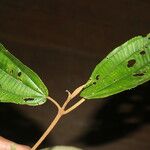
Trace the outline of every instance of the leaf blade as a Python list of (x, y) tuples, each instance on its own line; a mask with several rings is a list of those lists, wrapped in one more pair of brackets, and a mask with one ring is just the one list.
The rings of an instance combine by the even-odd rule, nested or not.
[[(25, 104), (29, 105), (34, 106), (42, 104), (46, 101), (46, 97), (48, 96), (48, 91), (46, 87), (37, 74), (32, 71), (31, 69), (26, 66), (14, 56), (6, 50), (2, 44), (0, 44), (0, 86), (1, 84), (0, 92), (4, 94), (1, 94), (0, 97), (0, 101), (3, 102), (10, 102), (20, 104)], [(27, 102), (27, 99), (30, 99), (30, 101), (28, 100)], [(13, 96), (14, 94), (14, 98)]]
[[(133, 88), (149, 80), (150, 80), (150, 68), (148, 64), (150, 63), (150, 42), (149, 35), (145, 36), (147, 37), (138, 36), (128, 41), (115, 49), (105, 58), (97, 65), (92, 74), (89, 81), (86, 84), (86, 85), (85, 89), (81, 92), (81, 96), (87, 99), (100, 98), (106, 97), (123, 91), (129, 89)], [(99, 76), (100, 80), (96, 80), (97, 76)], [(122, 76), (126, 76), (123, 79)]]

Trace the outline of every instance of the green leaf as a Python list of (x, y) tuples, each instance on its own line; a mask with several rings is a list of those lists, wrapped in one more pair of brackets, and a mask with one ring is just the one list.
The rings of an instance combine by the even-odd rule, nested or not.
[(31, 70), (31, 69), (26, 66), (16, 58), (7, 50), (5, 49), (3, 45), (0, 44), (0, 102), (9, 102), (19, 104), (24, 104), (34, 106), (42, 104), (46, 101), (46, 97), (48, 96), (48, 91), (46, 87), (41, 80), (38, 75)]
[(122, 45), (113, 50), (110, 54), (97, 65), (92, 74), (89, 80), (86, 84), (85, 89), (81, 92), (81, 96), (87, 99), (100, 98), (108, 97), (109, 96), (135, 87), (149, 80), (150, 80), (150, 35), (149, 33), (146, 37), (138, 36), (128, 41)]

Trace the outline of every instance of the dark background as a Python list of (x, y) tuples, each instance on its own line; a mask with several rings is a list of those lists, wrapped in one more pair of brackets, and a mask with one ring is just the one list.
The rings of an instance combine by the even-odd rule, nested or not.
[[(114, 1), (86, 0), (26, 0), (0, 0), (0, 41), (17, 57), (36, 72), (38, 73), (48, 88), (51, 96), (57, 99), (61, 104), (66, 96), (65, 89), (71, 90), (86, 82), (95, 66), (102, 59), (115, 47), (132, 37), (140, 34), (145, 35), (150, 32), (150, 0), (118, 0)], [(106, 99), (100, 100), (92, 100), (87, 102), (72, 113), (64, 117), (41, 147), (56, 145), (71, 145), (81, 147), (87, 150), (150, 150), (150, 102), (149, 93), (150, 85), (147, 83), (133, 90), (124, 92)], [(0, 135), (17, 142), (32, 146), (46, 128), (56, 113), (55, 107), (52, 104), (48, 103), (38, 107), (18, 106), (14, 104), (0, 104)]]

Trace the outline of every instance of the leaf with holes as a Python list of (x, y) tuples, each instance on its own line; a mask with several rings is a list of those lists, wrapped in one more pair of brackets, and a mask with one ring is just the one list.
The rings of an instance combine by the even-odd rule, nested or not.
[(81, 96), (87, 99), (100, 98), (107, 97), (114, 94), (121, 92), (125, 90), (133, 88), (149, 80), (150, 80), (150, 35), (149, 33), (146, 37), (138, 36), (128, 41), (122, 45), (113, 50), (110, 54), (97, 65), (92, 74), (89, 80), (86, 84), (84, 89), (81, 93)]
[(20, 104), (24, 104), (34, 106), (42, 104), (45, 102), (48, 95), (48, 91), (46, 87), (41, 80), (37, 74), (35, 73), (21, 62), (16, 58), (7, 50), (5, 49), (3, 45), (0, 44), (0, 102), (8, 102)]

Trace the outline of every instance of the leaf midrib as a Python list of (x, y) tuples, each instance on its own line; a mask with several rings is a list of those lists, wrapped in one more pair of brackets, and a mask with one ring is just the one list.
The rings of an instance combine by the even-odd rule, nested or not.
[[(23, 82), (24, 81), (18, 80), (18, 78), (8, 73), (7, 71), (3, 70), (6, 74), (7, 74), (21, 83), (24, 83), (22, 84), (28, 87), (34, 91), (38, 93), (41, 93), (43, 96), (44, 94), (42, 91), (37, 85), (30, 77), (30, 76), (21, 69), (17, 64), (18, 63), (16, 63), (9, 58), (5, 53), (9, 53), (10, 52), (5, 50), (5, 48), (2, 52), (5, 56), (5, 58), (6, 56), (8, 60), (9, 59), (13, 65), (14, 63), (15, 67), (16, 65), (18, 69), (19, 67), (19, 70), (25, 74), (30, 80), (33, 84), (34, 82), (34, 86), (35, 84), (36, 88), (31, 87)], [(36, 90), (37, 87), (38, 90)], [(2, 70), (1, 67), (0, 69)], [(4, 50), (4, 54), (3, 52)], [(16, 59), (17, 59), (17, 58), (16, 57)], [(23, 63), (23, 65), (24, 65), (24, 64)]]
[[(129, 74), (124, 76), (120, 78), (114, 82), (110, 84), (107, 86), (106, 86), (99, 91), (99, 92), (104, 90), (112, 85), (117, 83), (121, 80), (128, 76), (129, 76), (134, 72), (129, 73)], [(138, 67), (135, 71), (135, 73), (144, 66), (146, 67), (150, 62), (149, 60), (148, 62), (143, 65), (139, 68)], [(122, 64), (121, 62), (119, 65)], [(124, 62), (126, 60), (125, 58)], [(130, 56), (132, 56), (131, 54)], [(118, 66), (117, 65), (117, 67), (118, 67)], [(97, 93), (98, 93), (98, 92), (97, 91)]]
[[(9, 77), (10, 78), (11, 78), (17, 82), (18, 82), (23, 85), (27, 87), (28, 88), (29, 88), (35, 92), (37, 92), (39, 95), (39, 92), (38, 92), (29, 86), (25, 84), (20, 80), (19, 80), (10, 74), (8, 73), (4, 70), (3, 70), (0, 68), (1, 71), (6, 73)], [(13, 93), (11, 92), (9, 93), (15, 94), (17, 93)], [(7, 90), (2, 88), (2, 89), (7, 91), (8, 92)], [(43, 96), (42, 94), (41, 96)], [(20, 68), (19, 67), (19, 69), (20, 69)]]

